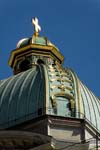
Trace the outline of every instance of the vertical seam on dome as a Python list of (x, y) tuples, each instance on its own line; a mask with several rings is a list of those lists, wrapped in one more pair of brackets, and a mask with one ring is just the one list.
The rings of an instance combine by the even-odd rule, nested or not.
[(82, 115), (84, 115), (83, 118), (85, 115), (86, 111), (85, 110), (85, 106), (82, 94), (81, 95), (82, 100), (83, 104), (83, 106), (84, 110), (83, 108), (84, 112)]
[[(27, 72), (23, 72), (25, 73), (22, 73), (16, 82), (13, 88), (13, 90), (11, 94), (12, 94), (10, 98), (9, 103), (11, 101), (12, 103), (13, 98), (12, 100), (14, 90), (15, 90), (23, 76), (24, 76), (28, 73)], [(17, 110), (18, 100), (17, 98), (16, 103), (16, 105), (15, 118), (16, 119)], [(9, 113), (9, 104), (8, 106), (8, 115)], [(9, 114), (8, 117), (9, 119)], [(32, 71), (31, 70), (31, 72), (32, 72)], [(21, 86), (20, 85), (20, 87), (21, 87)], [(18, 94), (18, 96), (19, 96), (19, 95)]]
[[(97, 109), (99, 116), (98, 116), (99, 118), (97, 118), (97, 115), (96, 115), (96, 120), (97, 120), (96, 122), (97, 122), (97, 125), (100, 124), (100, 111), (99, 111), (99, 108), (96, 101), (97, 101), (96, 97), (93, 95), (93, 93), (90, 91), (91, 94), (92, 94), (93, 97), (94, 97), (94, 102), (97, 108)], [(100, 131), (100, 129), (99, 129), (99, 125), (97, 129)], [(99, 122), (98, 119), (99, 119)], [(97, 113), (96, 113), (97, 114)]]
[(45, 92), (45, 96), (44, 99), (43, 104), (45, 108), (42, 109), (45, 109), (45, 114), (47, 110), (46, 102), (47, 104), (48, 99), (47, 95), (48, 97), (48, 86), (47, 85), (48, 81), (47, 83), (48, 77), (47, 75), (46, 77), (46, 70), (44, 65), (42, 65), (43, 71), (42, 69), (43, 77), (44, 87), (43, 87)]
[[(0, 84), (0, 88), (4, 85), (4, 86), (2, 90), (0, 89), (1, 93), (0, 92), (1, 96), (1, 97), (4, 91), (3, 91), (6, 85), (6, 83), (8, 83), (10, 79), (9, 77), (7, 80), (5, 80)], [(0, 98), (0, 107), (1, 107), (2, 103), (1, 103), (1, 98)], [(5, 85), (4, 84), (5, 84)]]
[(95, 97), (99, 104), (100, 104), (100, 98), (99, 100), (97, 96), (96, 96), (91, 92), (94, 97)]
[[(91, 113), (89, 105), (87, 96), (84, 88), (85, 88), (82, 83), (80, 83), (81, 85), (82, 90), (83, 89), (85, 97), (86, 97), (86, 100), (88, 105), (90, 117), (90, 122), (91, 120)], [(85, 117), (87, 117), (86, 115)]]
[(10, 95), (9, 102), (11, 101), (13, 94), (14, 91), (16, 87), (22, 76), (24, 76), (24, 73), (19, 76), (21, 77), (17, 76), (18, 77), (19, 77), (15, 83), (12, 90)]
[(97, 127), (97, 122), (96, 113), (94, 108), (92, 99), (90, 94), (86, 86), (84, 85), (87, 92), (90, 98), (94, 112), (95, 119), (96, 125), (96, 129)]
[[(2, 103), (4, 95), (7, 95), (5, 94), (10, 84), (16, 77), (15, 75), (12, 79), (11, 77), (11, 79), (5, 88), (3, 92), (1, 97), (1, 101), (0, 102)], [(1, 105), (1, 104), (0, 103), (0, 105)]]
[[(38, 90), (38, 97), (37, 95), (38, 108), (39, 110), (39, 102), (41, 101), (40, 97), (41, 99), (41, 93), (43, 94), (44, 92), (43, 93), (40, 91), (43, 90), (43, 85), (42, 82), (44, 81), (43, 78), (43, 69), (42, 71), (43, 67), (42, 69), (43, 65), (40, 65), (39, 67), (40, 73), (40, 77), (41, 75), (39, 84), (38, 87), (39, 85)], [(42, 101), (43, 99), (42, 103), (43, 101), (42, 105), (43, 111), (42, 113), (43, 113), (45, 108), (44, 107), (44, 97), (42, 97), (43, 98)], [(46, 94), (46, 93), (45, 92), (45, 94)], [(38, 110), (37, 109), (37, 111), (38, 111)], [(42, 88), (42, 89), (41, 89), (41, 88)]]
[[(22, 84), (20, 90), (18, 97), (16, 111), (16, 115), (17, 117), (18, 109), (20, 107), (18, 107), (21, 100), (22, 102), (21, 98), (22, 94), (25, 84), (33, 70), (30, 71), (30, 69), (27, 73), (27, 70), (24, 75), (26, 75), (25, 79)], [(25, 112), (24, 111), (24, 113), (25, 113)]]
[[(13, 96), (13, 91), (14, 91), (17, 85), (23, 75), (24, 76), (24, 74), (20, 74), (16, 76), (18, 79), (15, 83), (11, 92), (11, 94), (10, 94), (9, 102), (8, 102), (8, 109), (7, 109), (7, 114), (8, 114), (8, 121), (9, 121), (9, 106), (11, 101), (12, 102), (13, 99), (12, 99), (12, 96)], [(17, 101), (16, 101), (16, 104), (17, 104)], [(19, 76), (20, 76), (20, 77)], [(18, 77), (19, 77), (19, 78)], [(17, 83), (17, 84), (16, 84)], [(16, 106), (17, 106), (17, 105)]]
[[(10, 93), (13, 87), (14, 82), (12, 81), (15, 80), (16, 82), (17, 76), (15, 76), (9, 80), (10, 80), (6, 86), (2, 94), (2, 96), (1, 96), (1, 102), (3, 102), (3, 100), (4, 100), (4, 103), (6, 99), (6, 105), (4, 106), (6, 108), (6, 116), (5, 116), (6, 118), (5, 118), (6, 119), (6, 124), (8, 122), (8, 113), (7, 112), (8, 112), (8, 106), (9, 106), (9, 96), (10, 96)], [(6, 95), (7, 90), (8, 91), (8, 95)], [(4, 111), (4, 114), (5, 114), (5, 111)], [(4, 123), (4, 122), (1, 122)], [(9, 88), (11, 88), (9, 89)], [(4, 98), (4, 99), (3, 99)], [(3, 108), (2, 108), (3, 109)]]
[[(74, 85), (76, 80), (76, 85), (77, 97), (78, 101), (77, 99), (78, 103), (78, 108), (79, 108), (78, 112), (80, 112), (80, 95), (79, 88), (80, 90), (79, 85), (80, 87), (78, 79), (76, 75), (73, 71), (74, 70), (70, 69), (69, 70), (73, 77)], [(77, 113), (76, 111), (76, 115), (79, 115), (81, 114), (77, 114)], [(76, 96), (75, 99), (76, 101)], [(74, 80), (74, 78), (75, 78), (75, 79)], [(81, 116), (79, 116), (79, 117), (80, 117)]]
[(97, 102), (98, 102), (100, 106), (100, 103), (97, 101), (97, 99), (91, 91), (90, 91), (95, 100), (95, 103), (97, 107), (99, 114), (100, 117), (100, 110), (97, 104)]
[[(39, 66), (37, 65), (38, 68), (39, 68), (38, 72), (35, 73), (35, 75), (33, 79), (35, 79), (35, 80), (32, 80), (32, 82), (31, 82), (31, 86), (30, 86), (31, 87), (30, 90), (29, 90), (30, 92), (29, 93), (31, 92), (32, 89), (32, 86), (35, 85), (33, 84), (34, 82), (33, 81), (38, 82), (36, 80), (39, 76), (40, 69)], [(29, 112), (30, 109), (29, 108), (30, 107), (30, 103), (32, 99), (30, 98), (28, 102), (28, 107), (27, 107), (28, 108), (28, 113), (29, 115), (27, 116), (34, 115), (35, 114), (36, 115), (36, 113), (38, 113), (38, 110), (36, 110), (34, 112), (31, 113)], [(38, 97), (39, 97), (39, 93), (40, 91), (38, 91), (38, 94), (37, 94), (38, 96), (37, 96), (37, 99), (35, 99), (35, 101), (37, 101), (38, 104)], [(40, 87), (40, 83), (38, 83)], [(39, 107), (37, 106), (37, 107)], [(34, 89), (34, 88), (33, 89)], [(33, 91), (34, 92), (34, 91)], [(32, 95), (31, 95), (32, 96)], [(34, 100), (34, 99), (33, 99)], [(33, 108), (34, 109), (34, 108)], [(36, 117), (36, 116), (35, 116)], [(33, 117), (34, 118), (34, 117)]]
[(0, 85), (0, 87), (6, 82), (10, 80), (10, 78), (9, 78), (7, 79), (6, 79), (3, 81), (2, 82)]
[(29, 97), (28, 101), (27, 112), (30, 116), (29, 112), (29, 108), (31, 99), (30, 96), (33, 84), (34, 84), (34, 80), (35, 80), (38, 74), (38, 72), (35, 72), (35, 73), (32, 79), (29, 89), (28, 94), (28, 99)]
[[(39, 97), (41, 84), (41, 80), (40, 80), (38, 84), (37, 97), (36, 95), (37, 99), (34, 100), (37, 102), (37, 110), (35, 112), (38, 117), (38, 112), (39, 104), (38, 106), (39, 102)], [(39, 70), (38, 74), (37, 75), (37, 79), (39, 76), (39, 74), (41, 79), (41, 72), (40, 66), (38, 66)], [(34, 113), (33, 111), (32, 115)], [(40, 75), (39, 73), (40, 71)]]
[(25, 72), (24, 76), (26, 73), (26, 76), (22, 84), (19, 94), (18, 98), (19, 100), (21, 96), (26, 82), (28, 78), (32, 72), (32, 70), (29, 72)]

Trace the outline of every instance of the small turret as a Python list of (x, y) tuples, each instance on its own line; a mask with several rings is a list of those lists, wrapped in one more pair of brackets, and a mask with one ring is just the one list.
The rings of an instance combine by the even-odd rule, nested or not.
[(51, 63), (52, 64), (59, 63), (57, 64), (61, 65), (64, 59), (63, 55), (59, 52), (58, 48), (53, 44), (45, 37), (43, 37), (39, 36), (39, 32), (41, 29), (41, 28), (38, 23), (38, 19), (35, 17), (36, 18), (32, 19), (32, 23), (34, 26), (34, 33), (32, 37), (30, 38), (25, 38), (20, 40), (17, 45), (17, 48), (11, 52), (11, 55), (9, 61), (9, 65), (13, 70), (14, 74), (18, 74), (19, 73), (27, 70), (34, 67), (34, 64), (38, 64), (42, 63), (47, 65)]

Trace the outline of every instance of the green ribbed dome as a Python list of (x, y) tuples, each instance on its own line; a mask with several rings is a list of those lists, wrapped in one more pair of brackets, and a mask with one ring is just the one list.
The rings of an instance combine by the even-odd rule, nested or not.
[(34, 67), (33, 68), (9, 78), (4, 80), (0, 81), (0, 128), (3, 128), (11, 126), (25, 122), (25, 121), (33, 119), (45, 114), (60, 116), (65, 117), (85, 118), (91, 125), (94, 128), (100, 131), (100, 100), (81, 82), (76, 75), (71, 69), (65, 69), (56, 65), (57, 66), (48, 65), (48, 66), (41, 64), (43, 65), (34, 65)]

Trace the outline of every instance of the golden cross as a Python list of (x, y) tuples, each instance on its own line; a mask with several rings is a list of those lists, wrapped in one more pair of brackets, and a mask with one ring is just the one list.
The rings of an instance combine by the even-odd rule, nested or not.
[(41, 28), (39, 24), (38, 23), (38, 19), (36, 17), (32, 19), (32, 23), (34, 26), (35, 31), (35, 35), (39, 35), (39, 31), (41, 31)]

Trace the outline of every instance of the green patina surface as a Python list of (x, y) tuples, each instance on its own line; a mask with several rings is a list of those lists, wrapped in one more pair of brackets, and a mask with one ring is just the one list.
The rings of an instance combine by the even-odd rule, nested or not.
[(47, 39), (43, 37), (35, 37), (34, 42), (36, 44), (43, 45), (47, 45)]
[(44, 45), (47, 45), (45, 46), (50, 45), (51, 45), (55, 47), (56, 47), (57, 50), (59, 51), (57, 47), (49, 41), (48, 38), (39, 36), (33, 36), (32, 38), (28, 38), (22, 39), (18, 42), (17, 47), (17, 48), (21, 48), (26, 46), (30, 44)]
[(44, 78), (43, 69), (42, 67), (34, 66), (34, 68), (14, 76), (5, 80), (2, 80), (0, 83), (0, 127), (2, 128), (14, 125), (24, 121), (29, 120), (38, 116), (39, 114), (40, 116), (43, 112), (44, 107), (45, 103), (44, 104), (45, 98), (45, 82)]

